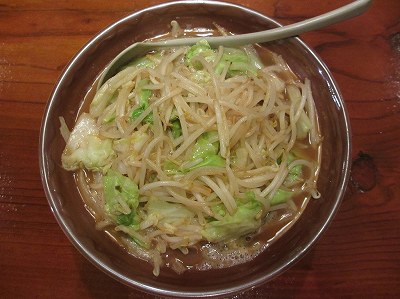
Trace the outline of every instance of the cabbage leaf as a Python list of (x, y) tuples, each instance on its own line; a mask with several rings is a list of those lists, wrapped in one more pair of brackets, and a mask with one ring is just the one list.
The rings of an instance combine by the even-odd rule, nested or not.
[(270, 201), (270, 205), (272, 206), (284, 203), (295, 194), (291, 191), (287, 191), (282, 189), (278, 189), (273, 196)]
[[(219, 150), (219, 142), (217, 138), (219, 132), (215, 131), (211, 131), (203, 134), (198, 138), (194, 146), (192, 155), (191, 159), (192, 161), (201, 160), (199, 163), (189, 168), (189, 171), (201, 167), (207, 166), (211, 166), (224, 167), (225, 165), (225, 160), (218, 154)], [(213, 141), (215, 139), (218, 141)]]
[(187, 65), (191, 66), (195, 69), (197, 70), (201, 70), (202, 64), (196, 61), (193, 61), (194, 58), (200, 55), (203, 56), (206, 61), (211, 62), (215, 60), (216, 56), (216, 52), (210, 47), (209, 43), (205, 40), (201, 40), (189, 48), (185, 55), (185, 61)]
[[(103, 183), (105, 203), (105, 211), (110, 215), (116, 217), (118, 224), (134, 227), (136, 230), (140, 222), (140, 219), (136, 212), (139, 202), (139, 192), (138, 187), (132, 180), (116, 171), (110, 169), (104, 177), (103, 175)], [(120, 201), (121, 201), (128, 207), (130, 211), (126, 212)]]
[(261, 226), (262, 204), (255, 197), (253, 192), (246, 193), (246, 198), (237, 200), (237, 209), (233, 215), (227, 214), (220, 220), (212, 221), (207, 223), (202, 231), (202, 234), (205, 239), (210, 242), (219, 242), (226, 241), (237, 238), (256, 231)]
[(186, 224), (190, 224), (196, 215), (191, 211), (181, 204), (177, 203), (170, 203), (155, 197), (151, 197), (146, 205), (147, 209), (147, 214), (149, 218), (155, 219), (158, 227), (161, 228), (165, 228), (165, 224), (172, 226), (176, 226)]
[(227, 77), (232, 77), (236, 75), (241, 75), (256, 74), (257, 69), (257, 65), (256, 61), (249, 56), (244, 50), (236, 48), (224, 48), (224, 52), (220, 60), (216, 66), (214, 71), (218, 74), (221, 74), (228, 65)]
[(171, 175), (182, 174), (186, 173), (198, 168), (206, 166), (225, 167), (225, 159), (218, 154), (219, 150), (219, 141), (213, 141), (219, 134), (215, 131), (211, 131), (202, 134), (197, 140), (194, 145), (192, 154), (188, 162), (198, 161), (198, 163), (187, 168), (183, 168), (174, 162), (169, 160), (164, 162), (163, 169), (166, 173)]
[(100, 171), (111, 162), (115, 154), (112, 145), (112, 141), (109, 139), (102, 139), (98, 137), (99, 131), (95, 121), (88, 113), (83, 113), (79, 118), (75, 126), (70, 135), (65, 148), (61, 157), (63, 168), (67, 170), (75, 170), (83, 167), (89, 170)]
[[(232, 77), (236, 75), (248, 75), (253, 74), (254, 76), (260, 67), (260, 63), (255, 54), (250, 51), (243, 49), (224, 47), (222, 56), (214, 68), (214, 72), (219, 75), (227, 68), (227, 77)], [(194, 58), (200, 55), (208, 62), (215, 62), (218, 55), (217, 50), (213, 49), (206, 40), (202, 40), (190, 47), (185, 56), (186, 64), (194, 69), (193, 78), (197, 81), (204, 81), (206, 82), (210, 80), (210, 76), (205, 73), (200, 62), (194, 60)]]
[[(297, 139), (301, 140), (306, 138), (311, 128), (311, 122), (305, 111), (303, 109), (300, 114), (298, 121), (296, 123), (296, 130), (297, 134), (296, 135)], [(300, 89), (297, 86), (293, 85), (288, 85), (286, 89), (289, 98), (291, 102), (295, 105), (299, 105), (302, 97)]]
[[(147, 79), (144, 79), (139, 81), (137, 86), (136, 89), (138, 93), (139, 99), (139, 107), (132, 111), (131, 115), (131, 119), (133, 120), (139, 117), (149, 106), (149, 101), (152, 95), (152, 90), (143, 88), (143, 87), (151, 82)], [(144, 120), (145, 123), (153, 123), (153, 116), (151, 112), (150, 114), (145, 117)]]

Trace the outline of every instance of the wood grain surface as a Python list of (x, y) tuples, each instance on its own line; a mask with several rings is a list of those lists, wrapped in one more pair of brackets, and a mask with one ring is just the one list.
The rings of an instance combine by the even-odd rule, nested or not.
[[(0, 298), (151, 298), (155, 297), (127, 287), (108, 277), (83, 258), (67, 239), (56, 222), (43, 192), (38, 163), (38, 139), (41, 120), (46, 102), (63, 68), (77, 51), (101, 29), (127, 14), (162, 1), (158, 0), (115, 0), (111, 1), (71, 0), (0, 0)], [(400, 0), (376, 0), (364, 16), (322, 30), (302, 35), (303, 39), (320, 55), (332, 72), (343, 94), (350, 115), (353, 138), (353, 161), (352, 178), (342, 205), (333, 222), (314, 248), (296, 265), (276, 279), (257, 288), (234, 297), (239, 298), (400, 298), (400, 33)], [(231, 1), (259, 11), (287, 25), (314, 16), (348, 3), (344, 0), (327, 1), (315, 0), (237, 0)]]

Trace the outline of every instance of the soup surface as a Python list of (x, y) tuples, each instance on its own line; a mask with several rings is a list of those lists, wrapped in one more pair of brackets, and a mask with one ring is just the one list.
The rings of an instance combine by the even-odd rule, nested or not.
[[(133, 61), (97, 89), (97, 81), (85, 98), (75, 125), (71, 133), (61, 118), (61, 132), (67, 144), (61, 158), (64, 169), (74, 172), (77, 184), (87, 209), (94, 218), (98, 229), (103, 229), (134, 256), (153, 262), (155, 276), (164, 265), (180, 273), (188, 270), (203, 270), (229, 267), (253, 259), (294, 223), (312, 197), (317, 198), (316, 182), (319, 166), (320, 137), (309, 80), (298, 78), (280, 56), (261, 46), (212, 49), (205, 40), (190, 47), (171, 48), (149, 53)], [(163, 38), (183, 35), (196, 34), (196, 30), (186, 31), (173, 22), (171, 32)], [(228, 34), (218, 25), (216, 31), (209, 34)]]

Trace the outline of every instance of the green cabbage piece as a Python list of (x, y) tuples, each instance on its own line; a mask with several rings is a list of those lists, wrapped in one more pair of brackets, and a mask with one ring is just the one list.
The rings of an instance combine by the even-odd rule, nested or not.
[(210, 142), (218, 135), (218, 131), (211, 131), (203, 134), (198, 138), (194, 146), (192, 155), (191, 160), (194, 161), (198, 159), (202, 159), (203, 161), (191, 167), (189, 170), (192, 170), (201, 167), (208, 166), (212, 166), (225, 167), (225, 160), (218, 154), (219, 150), (219, 141)]
[[(296, 124), (297, 134), (297, 139), (301, 140), (306, 138), (311, 128), (311, 121), (303, 109), (300, 114), (300, 116)], [(299, 104), (302, 96), (300, 90), (297, 86), (293, 85), (287, 85), (286, 90), (287, 94), (290, 100), (293, 104)]]
[(201, 83), (206, 83), (210, 82), (211, 78), (211, 76), (208, 71), (204, 70), (197, 70), (194, 72), (192, 72), (190, 77), (193, 81)]
[(218, 154), (219, 150), (219, 141), (211, 142), (218, 134), (216, 131), (211, 131), (203, 134), (198, 138), (193, 148), (193, 152), (191, 157), (189, 161), (194, 161), (199, 159), (203, 159), (198, 163), (188, 168), (183, 169), (178, 165), (172, 161), (168, 160), (164, 162), (163, 169), (166, 173), (172, 175), (179, 174), (183, 174), (191, 171), (198, 168), (208, 166), (225, 167), (225, 160)]
[(188, 171), (189, 171), (202, 167), (207, 166), (224, 167), (225, 165), (225, 159), (218, 155), (213, 155), (206, 157), (203, 161), (189, 168)]
[(284, 203), (295, 194), (291, 191), (287, 191), (282, 189), (278, 189), (273, 196), (270, 201), (270, 205), (273, 206), (275, 205)]
[[(144, 89), (143, 86), (148, 85), (150, 81), (147, 79), (143, 79), (138, 82), (138, 86), (136, 88), (139, 94), (139, 107), (133, 111), (132, 111), (131, 115), (131, 119), (133, 120), (139, 117), (149, 106), (149, 101), (152, 95), (152, 90), (148, 89)], [(153, 123), (153, 117), (152, 113), (150, 114), (144, 118), (144, 122), (147, 123)]]
[(227, 214), (220, 220), (212, 221), (207, 223), (202, 231), (202, 234), (205, 239), (210, 242), (219, 242), (231, 240), (254, 232), (261, 226), (262, 204), (258, 201), (257, 201), (253, 192), (246, 192), (246, 199), (237, 200), (237, 210), (233, 215)]
[(149, 59), (149, 57), (145, 56), (140, 58), (139, 58), (128, 64), (126, 67), (133, 66), (135, 66), (139, 68), (154, 68), (156, 64), (155, 63), (153, 60)]
[[(303, 172), (303, 168), (302, 165), (297, 165), (293, 167), (292, 167), (289, 172), (285, 180), (286, 183), (292, 183), (292, 182), (301, 180), (301, 176)], [(291, 152), (290, 152), (288, 156), (288, 158), (287, 163), (289, 164), (298, 158)], [(278, 165), (280, 165), (282, 161), (282, 156), (280, 156), (276, 161)]]
[(171, 132), (174, 139), (175, 137), (175, 139), (181, 136), (182, 135), (182, 131), (181, 124), (179, 120), (180, 119), (176, 119), (171, 122)]
[(183, 172), (177, 164), (172, 161), (168, 160), (166, 160), (163, 165), (163, 169), (166, 174), (171, 175), (182, 174)]
[(97, 136), (99, 132), (95, 121), (88, 113), (83, 113), (79, 118), (69, 137), (64, 151), (61, 157), (63, 168), (67, 170), (74, 170), (83, 167), (89, 170), (100, 171), (107, 165), (110, 163), (115, 154), (112, 145), (112, 140), (108, 139), (102, 139)]
[(113, 156), (114, 152), (112, 148), (112, 141), (109, 139), (102, 140), (96, 136), (90, 135), (86, 137), (85, 142), (81, 147), (73, 151), (70, 155), (66, 155), (62, 156), (62, 163), (64, 168), (70, 170), (74, 170), (78, 169), (82, 164), (84, 168), (90, 170), (95, 170), (100, 171), (105, 166), (109, 163), (109, 158)]
[(121, 214), (117, 216), (117, 220), (118, 224), (126, 226), (129, 226), (137, 230), (139, 229), (140, 219), (140, 218), (136, 212), (132, 212), (129, 214)]
[[(104, 115), (101, 123), (111, 123), (115, 120), (116, 116), (115, 111), (111, 110), (111, 111)], [(118, 96), (118, 91), (115, 91), (111, 98), (110, 97), (109, 104), (115, 103), (114, 102), (117, 100)]]
[(300, 178), (302, 174), (302, 165), (296, 165), (290, 170), (285, 180), (285, 182), (292, 183), (292, 182), (300, 180)]
[[(302, 165), (297, 165), (293, 167), (292, 167), (289, 172), (285, 180), (286, 183), (290, 183), (301, 180), (301, 176), (303, 172), (303, 168)], [(288, 164), (292, 163), (293, 161), (297, 159), (297, 158), (291, 151), (288, 156)]]
[(159, 51), (154, 53), (149, 53), (146, 55), (142, 57), (135, 59), (123, 67), (122, 69), (124, 69), (131, 66), (135, 66), (138, 68), (150, 68), (154, 69), (159, 63), (162, 55), (162, 52)]
[(215, 137), (219, 135), (217, 131), (211, 131), (209, 132), (203, 133), (197, 140), (194, 146), (193, 152), (192, 155), (192, 160), (195, 160), (199, 158), (206, 158), (212, 155), (216, 155), (218, 153), (219, 149), (219, 141), (211, 142), (210, 139), (215, 139)]
[[(139, 192), (138, 187), (132, 180), (116, 171), (110, 169), (104, 177), (103, 175), (103, 183), (105, 203), (105, 209), (108, 214), (116, 217), (118, 224), (132, 227), (138, 229), (140, 219), (136, 211), (139, 204)], [(131, 210), (130, 213), (124, 213), (123, 209), (120, 203), (117, 199), (123, 200)]]
[(298, 120), (296, 124), (297, 132), (297, 139), (299, 139), (301, 140), (306, 138), (311, 128), (311, 122), (309, 118), (305, 112), (304, 113), (304, 109), (300, 114), (299, 120)]
[(218, 131), (211, 131), (203, 134), (198, 138), (194, 146), (192, 155), (191, 160), (194, 161), (202, 158), (202, 161), (195, 165), (189, 168), (188, 171), (190, 171), (200, 167), (209, 166), (214, 166), (221, 167), (225, 166), (225, 160), (218, 154), (219, 150), (219, 140), (212, 142), (212, 141), (218, 135)]
[(245, 168), (247, 164), (248, 157), (248, 153), (247, 149), (243, 147), (240, 147), (235, 150), (234, 154), (231, 158), (231, 162), (233, 166), (240, 168)]
[(185, 55), (185, 61), (187, 65), (191, 66), (195, 69), (197, 70), (201, 70), (202, 65), (198, 62), (192, 62), (193, 58), (199, 55), (202, 55), (205, 59), (206, 61), (211, 62), (209, 61), (214, 61), (216, 57), (216, 52), (210, 47), (209, 43), (205, 40), (201, 40), (189, 48)]
[[(260, 62), (253, 51), (246, 51), (245, 49), (233, 48), (224, 48), (224, 53), (215, 67), (214, 70), (216, 74), (221, 74), (225, 68), (228, 68), (227, 73), (227, 77), (232, 77), (236, 75), (245, 75), (256, 74), (258, 69), (261, 67)], [(195, 71), (192, 76), (193, 79), (200, 82), (207, 82), (210, 80), (210, 76), (202, 67), (201, 63), (192, 60), (193, 58), (201, 54), (207, 62), (214, 62), (217, 57), (217, 51), (210, 46), (206, 40), (202, 40), (190, 47), (185, 56), (186, 64), (194, 69)]]
[(142, 126), (139, 130), (135, 131), (132, 133), (127, 137), (119, 139), (114, 141), (113, 147), (116, 152), (120, 152), (122, 153), (127, 152), (129, 151), (132, 158), (136, 157), (142, 151), (144, 146), (149, 139), (150, 139), (150, 135), (146, 133), (147, 129), (147, 127), (146, 126)]
[(211, 211), (212, 211), (214, 215), (218, 215), (222, 217), (226, 215), (227, 212), (225, 207), (224, 204), (220, 203), (220, 204), (215, 205), (211, 207)]
[(147, 211), (147, 216), (157, 220), (158, 227), (162, 227), (166, 223), (173, 226), (175, 225), (190, 224), (196, 215), (191, 211), (181, 204), (177, 203), (170, 203), (155, 197), (151, 197), (146, 205)]
[[(120, 81), (125, 81), (127, 77), (131, 76), (133, 71), (137, 68), (155, 68), (159, 64), (161, 57), (161, 52), (157, 52), (153, 54), (147, 54), (146, 56), (136, 59), (130, 63), (122, 67), (120, 71), (113, 77), (107, 80), (101, 87), (97, 92), (95, 96), (90, 105), (90, 113), (95, 116), (99, 117), (107, 106), (115, 101), (118, 95), (118, 90), (120, 87)], [(103, 120), (107, 123), (115, 119), (115, 115), (109, 115)]]
[(232, 77), (236, 75), (248, 75), (249, 73), (256, 74), (257, 69), (257, 65), (256, 60), (249, 55), (244, 50), (236, 48), (224, 48), (224, 53), (215, 68), (215, 72), (218, 74), (221, 74), (225, 67), (229, 64), (227, 75), (228, 77)]
[(176, 108), (173, 108), (170, 118), (170, 130), (172, 135), (175, 139), (181, 136), (182, 134), (182, 129), (178, 114)]

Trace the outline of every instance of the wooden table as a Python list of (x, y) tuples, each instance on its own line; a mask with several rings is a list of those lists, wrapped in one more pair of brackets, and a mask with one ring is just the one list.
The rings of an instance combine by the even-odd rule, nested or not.
[[(41, 120), (46, 102), (60, 73), (71, 57), (101, 29), (131, 12), (163, 1), (127, 0), (100, 1), (0, 0), (0, 298), (19, 298), (24, 297), (53, 298), (155, 298), (150, 295), (129, 288), (113, 280), (86, 261), (69, 242), (57, 224), (43, 192), (38, 164), (38, 139)], [(320, 31), (305, 34), (301, 37), (321, 56), (331, 70), (341, 89), (350, 114), (353, 138), (353, 174), (343, 203), (334, 221), (315, 247), (295, 266), (271, 282), (234, 298), (363, 298), (400, 298), (400, 29), (400, 0), (377, 0), (365, 15)], [(285, 24), (305, 19), (346, 4), (347, 0), (326, 1), (314, 0), (235, 0), (231, 2), (244, 5), (273, 17)]]

